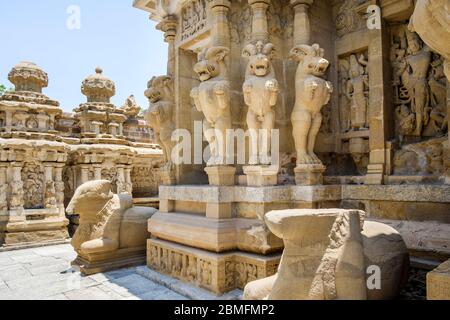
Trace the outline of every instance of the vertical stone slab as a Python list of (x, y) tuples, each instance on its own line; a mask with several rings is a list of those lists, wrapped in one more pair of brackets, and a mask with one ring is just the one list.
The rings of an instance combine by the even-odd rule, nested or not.
[(369, 35), (370, 39), (369, 44), (369, 72), (370, 76), (369, 83), (370, 90), (369, 105), (369, 115), (370, 119), (369, 123), (370, 131), (369, 145), (370, 151), (370, 158), (365, 183), (373, 185), (384, 183), (384, 178), (387, 159), (386, 141), (391, 137), (391, 125), (389, 123), (393, 118), (389, 110), (391, 99), (391, 91), (390, 87), (391, 79), (390, 66), (389, 59), (384, 58), (389, 56), (389, 44), (388, 31), (383, 20), (381, 29), (370, 30)]

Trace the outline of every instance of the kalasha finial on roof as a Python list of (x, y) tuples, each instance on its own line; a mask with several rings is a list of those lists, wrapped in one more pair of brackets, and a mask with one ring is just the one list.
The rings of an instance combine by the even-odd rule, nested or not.
[(113, 81), (103, 76), (103, 72), (102, 68), (98, 67), (95, 70), (96, 74), (92, 75), (88, 77), (82, 82), (81, 91), (87, 98), (87, 102), (110, 103), (110, 98), (115, 95), (115, 85)]
[(13, 67), (8, 76), (9, 81), (15, 85), (15, 91), (19, 92), (23, 91), (27, 91), (39, 93), (42, 93), (42, 88), (48, 87), (48, 76), (46, 72), (45, 72), (35, 64), (31, 62), (21, 62)]

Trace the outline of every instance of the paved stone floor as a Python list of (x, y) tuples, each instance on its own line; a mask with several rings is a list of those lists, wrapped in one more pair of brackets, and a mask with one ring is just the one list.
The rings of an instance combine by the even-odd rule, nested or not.
[(165, 287), (138, 275), (135, 268), (119, 270), (85, 277), (71, 268), (70, 263), (76, 256), (69, 244), (60, 245), (4, 252), (0, 252), (0, 300), (115, 300), (185, 300), (185, 297)]

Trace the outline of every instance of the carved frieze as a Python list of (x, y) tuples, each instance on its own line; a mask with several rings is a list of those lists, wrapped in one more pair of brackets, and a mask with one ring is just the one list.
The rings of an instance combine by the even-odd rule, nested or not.
[(195, 36), (207, 28), (207, 4), (206, 0), (194, 0), (187, 3), (182, 9), (181, 17), (182, 21), (181, 28), (181, 40), (183, 41)]

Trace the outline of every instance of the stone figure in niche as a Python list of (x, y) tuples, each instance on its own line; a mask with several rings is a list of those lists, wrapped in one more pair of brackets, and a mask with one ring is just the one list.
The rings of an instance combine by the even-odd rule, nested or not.
[(428, 82), (430, 89), (430, 102), (431, 106), (430, 119), (430, 123), (434, 132), (438, 135), (443, 135), (448, 127), (447, 102), (447, 95), (446, 78), (444, 73), (443, 58), (437, 55), (434, 55), (434, 60), (431, 65), (432, 65), (432, 71)]
[(339, 108), (340, 124), (341, 132), (348, 132), (350, 129), (350, 103), (351, 99), (349, 99), (347, 92), (347, 83), (349, 80), (349, 70), (350, 68), (348, 60), (342, 58), (339, 62), (339, 88), (338, 86), (339, 94)]
[(362, 53), (357, 59), (357, 55), (351, 55), (350, 58), (349, 80), (347, 83), (347, 95), (349, 99), (351, 99), (350, 125), (353, 130), (365, 129), (369, 127), (368, 109), (369, 79), (365, 69), (368, 63)]
[(245, 47), (243, 51), (243, 56), (249, 59), (246, 71), (245, 81), (243, 85), (244, 99), (249, 108), (247, 115), (247, 124), (250, 131), (250, 145), (251, 147), (249, 164), (254, 165), (260, 164), (267, 165), (271, 163), (271, 154), (270, 156), (272, 131), (275, 124), (275, 113), (273, 109), (277, 102), (279, 87), (271, 61), (274, 51), (274, 46), (270, 43), (264, 44), (260, 41), (255, 44), (250, 44)]
[(148, 84), (148, 89), (144, 92), (150, 102), (150, 106), (145, 115), (145, 117), (150, 127), (154, 130), (157, 141), (161, 146), (163, 150), (166, 169), (171, 169), (173, 165), (171, 156), (174, 145), (171, 139), (172, 134), (175, 129), (175, 124), (173, 118), (174, 105), (173, 84), (172, 78), (168, 76), (162, 76), (158, 77), (154, 77)]
[(321, 110), (324, 105), (328, 104), (333, 90), (332, 84), (322, 78), (327, 70), (329, 63), (324, 57), (324, 50), (320, 48), (317, 44), (311, 46), (307, 45), (298, 45), (291, 50), (290, 58), (299, 62), (298, 68), (296, 74), (296, 101), (291, 118), (293, 126), (293, 133), (297, 155), (297, 164), (323, 164), (314, 152), (316, 138), (322, 123), (322, 119)]
[(225, 63), (225, 58), (229, 52), (229, 48), (217, 46), (205, 49), (198, 55), (198, 62), (194, 67), (194, 71), (198, 74), (201, 84), (190, 92), (193, 99), (197, 110), (203, 113), (205, 118), (203, 122), (203, 126), (205, 137), (209, 144), (211, 156), (207, 163), (208, 166), (219, 166), (225, 164), (226, 130), (232, 128), (232, 124), (230, 104), (230, 86)]

